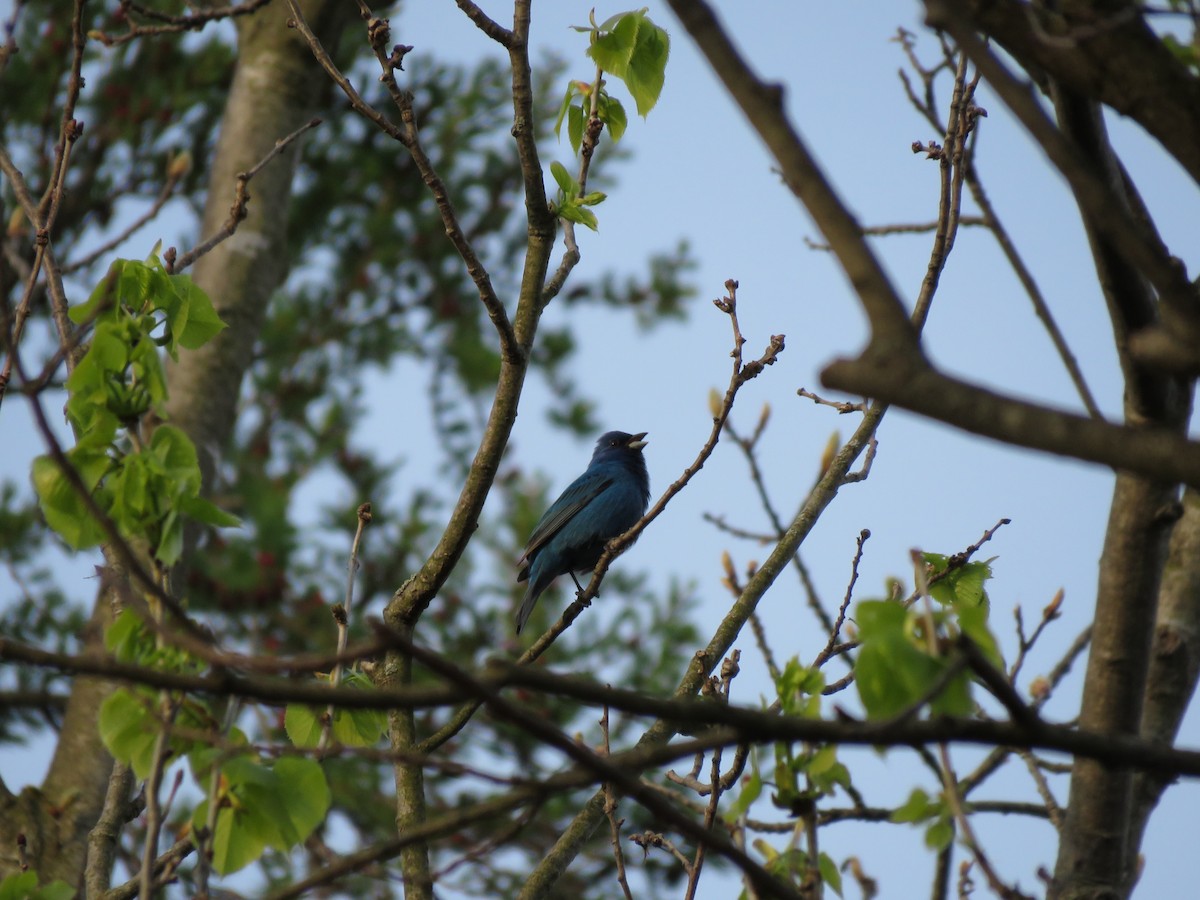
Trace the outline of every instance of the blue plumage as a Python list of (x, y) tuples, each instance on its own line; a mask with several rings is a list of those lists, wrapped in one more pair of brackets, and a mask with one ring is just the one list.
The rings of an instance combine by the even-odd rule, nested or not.
[(519, 561), (518, 582), (530, 582), (517, 616), (516, 633), (521, 632), (538, 598), (558, 575), (569, 574), (582, 591), (574, 572), (594, 569), (607, 542), (631, 528), (645, 512), (649, 497), (649, 480), (643, 453), (646, 432), (635, 434), (613, 431), (600, 436), (588, 469), (572, 483), (544, 514), (534, 530)]

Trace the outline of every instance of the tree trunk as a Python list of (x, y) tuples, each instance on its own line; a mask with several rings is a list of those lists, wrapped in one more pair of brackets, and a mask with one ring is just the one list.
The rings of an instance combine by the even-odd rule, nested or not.
[[(169, 369), (170, 420), (185, 429), (197, 446), (207, 485), (211, 482), (216, 458), (232, 434), (237, 400), (269, 300), (286, 275), (286, 215), (297, 154), (295, 144), (256, 175), (250, 185), (253, 198), (235, 235), (198, 261), (193, 274), (229, 327), (199, 351), (185, 351)], [(329, 82), (298, 35), (286, 26), (288, 7), (278, 0), (256, 14), (238, 19), (238, 62), (225, 110), (210, 179), (200, 240), (220, 230), (234, 198), (236, 174), (252, 167), (281, 139), (309, 120), (329, 93)], [(80, 885), (84, 869), (88, 835), (102, 808), (113, 763), (100, 739), (97, 727), (97, 709), (116, 685), (98, 678), (75, 678), (51, 766), (42, 787), (28, 787), (16, 796), (0, 786), (0, 879), (17, 870), (17, 835), (25, 835), (27, 863), (44, 882), (57, 879)], [(332, 47), (353, 10), (333, 0), (301, 0), (305, 16), (326, 45)], [(85, 653), (102, 649), (103, 631), (111, 619), (114, 592), (101, 588), (85, 640)]]

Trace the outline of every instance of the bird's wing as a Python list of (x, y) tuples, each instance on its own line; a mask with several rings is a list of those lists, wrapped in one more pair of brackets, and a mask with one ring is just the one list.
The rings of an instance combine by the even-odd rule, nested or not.
[(611, 474), (600, 472), (586, 472), (571, 484), (544, 514), (531, 535), (518, 565), (523, 567), (535, 552), (546, 543), (583, 508), (614, 482)]

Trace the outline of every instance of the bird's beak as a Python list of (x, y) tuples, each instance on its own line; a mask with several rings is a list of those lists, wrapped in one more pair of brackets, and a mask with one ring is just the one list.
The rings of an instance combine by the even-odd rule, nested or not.
[(643, 440), (649, 432), (642, 432), (637, 434), (632, 435), (627, 445), (628, 449), (638, 451), (644, 448), (648, 443), (647, 441)]

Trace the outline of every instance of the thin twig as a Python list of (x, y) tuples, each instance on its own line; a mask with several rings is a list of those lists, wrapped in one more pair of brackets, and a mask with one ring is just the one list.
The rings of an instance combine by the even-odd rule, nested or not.
[[(353, 539), (347, 568), (348, 572), (344, 603), (331, 610), (337, 627), (337, 653), (339, 657), (345, 652), (348, 640), (349, 622), (353, 606), (353, 599), (355, 580), (359, 567), (359, 549), (365, 529), (372, 519), (372, 507), (368, 501), (358, 506), (356, 532)], [(331, 703), (326, 710), (318, 745), (318, 751), (324, 751), (329, 746), (336, 707)], [(330, 675), (330, 685), (335, 688), (340, 685), (343, 669), (340, 660), (334, 667)]]
[(253, 177), (304, 133), (321, 124), (321, 118), (313, 118), (286, 136), (276, 141), (272, 149), (250, 169), (237, 174), (234, 199), (229, 216), (219, 231), (193, 249), (177, 258), (172, 247), (163, 256), (166, 267), (171, 274), (181, 272), (235, 233), (240, 223), (247, 215), (247, 204), (250, 198), (248, 186)]
[(831, 658), (842, 628), (845, 622), (847, 613), (853, 594), (853, 590), (858, 578), (859, 568), (862, 559), (864, 544), (871, 536), (870, 530), (863, 528), (856, 541), (856, 550), (852, 562), (852, 571), (837, 617), (830, 630), (829, 637), (825, 646), (811, 665), (810, 668), (820, 668)]
[(178, 170), (174, 167), (169, 167), (166, 181), (158, 196), (148, 210), (117, 235), (81, 258), (64, 263), (61, 270), (66, 275), (89, 266), (101, 257), (110, 252), (155, 218), (170, 199), (185, 173), (182, 169)]
[[(605, 782), (604, 787), (605, 794), (604, 811), (610, 825), (611, 842), (616, 868), (616, 876), (626, 900), (634, 900), (627, 880), (624, 857), (620, 837), (624, 819), (618, 819), (616, 815), (618, 804), (616, 793), (610, 782)], [(609, 710), (606, 704), (599, 722), (603, 738), (603, 752), (606, 757), (611, 755), (609, 723)]]
[[(91, 35), (107, 47), (116, 47), (142, 37), (155, 36), (201, 30), (209, 22), (251, 14), (267, 4), (271, 0), (248, 0), (243, 4), (217, 8), (201, 8), (188, 15), (176, 16), (163, 13), (126, 0), (122, 0), (120, 5), (126, 12), (129, 28), (126, 33), (115, 36), (99, 30), (92, 31)], [(158, 25), (142, 25), (133, 21), (130, 10), (163, 23)]]
[(142, 900), (152, 900), (155, 883), (155, 862), (162, 823), (162, 811), (158, 795), (164, 770), (168, 760), (168, 728), (178, 712), (179, 706), (166, 691), (160, 693), (159, 706), (161, 725), (155, 740), (150, 771), (145, 786), (146, 808), (145, 812), (146, 830), (140, 875), (139, 895)]

